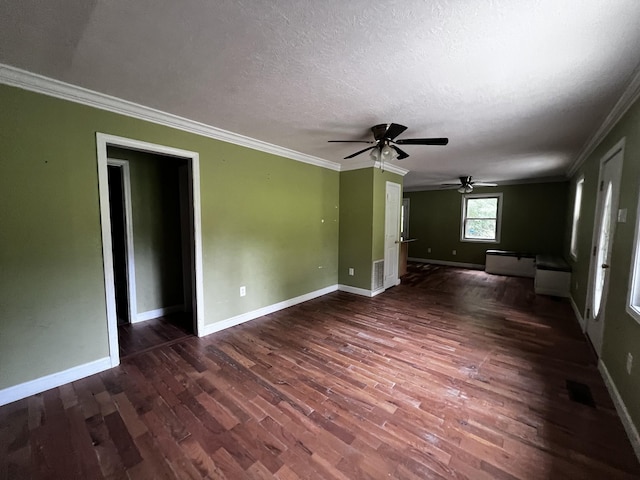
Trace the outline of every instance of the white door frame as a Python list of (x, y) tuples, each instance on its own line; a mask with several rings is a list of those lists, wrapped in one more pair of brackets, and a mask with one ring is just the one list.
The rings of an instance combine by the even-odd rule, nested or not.
[(109, 354), (112, 368), (120, 363), (118, 343), (117, 318), (116, 313), (110, 213), (109, 213), (108, 172), (107, 168), (108, 162), (107, 147), (111, 146), (125, 148), (184, 159), (188, 161), (189, 167), (189, 179), (193, 194), (193, 238), (194, 266), (193, 279), (194, 283), (193, 298), (194, 333), (199, 336), (204, 334), (204, 318), (201, 221), (199, 159), (199, 153), (106, 134), (97, 132), (96, 139), (99, 193), (105, 290)]
[(129, 161), (111, 158), (107, 158), (107, 165), (119, 167), (122, 174), (123, 197), (125, 232), (126, 241), (125, 242), (126, 272), (128, 296), (128, 314), (130, 323), (135, 323), (137, 316), (137, 299), (135, 269), (132, 212), (131, 195), (130, 172)]
[[(398, 183), (387, 181), (385, 191), (385, 222), (384, 245), (384, 287), (385, 289), (399, 284), (400, 281), (398, 275), (399, 259), (400, 211), (402, 204), (402, 186)], [(397, 197), (397, 204), (398, 208), (396, 214), (396, 220), (395, 225), (389, 226), (387, 220), (390, 205), (389, 200), (390, 195)], [(394, 258), (388, 258), (387, 252), (388, 250), (387, 243), (393, 235), (395, 246), (395, 253)], [(388, 276), (394, 276), (392, 280), (387, 281)], [(388, 271), (390, 275), (386, 275)]]
[[(621, 174), (624, 161), (624, 154), (625, 138), (621, 138), (600, 160), (599, 173), (597, 187), (597, 191), (596, 208), (594, 214), (594, 219), (591, 248), (589, 252), (590, 261), (587, 290), (587, 295), (585, 309), (585, 322), (584, 331), (589, 338), (598, 356), (601, 356), (602, 344), (604, 330), (606, 302), (609, 285), (608, 280), (602, 293), (599, 315), (602, 317), (601, 333), (598, 339), (593, 340), (589, 334), (589, 327), (591, 323), (595, 321), (593, 313), (594, 285), (596, 270), (599, 266), (597, 264), (597, 254), (596, 250), (599, 242), (600, 226), (604, 205), (603, 196), (605, 192), (600, 190), (600, 185), (603, 180), (603, 174), (606, 162), (612, 159), (619, 154), (621, 155), (621, 163), (620, 172)], [(617, 191), (612, 198), (612, 203), (611, 207), (614, 212), (617, 212), (619, 202), (620, 176), (617, 180)], [(617, 220), (617, 215), (611, 225), (610, 248), (613, 246)], [(609, 270), (608, 275), (610, 279), (611, 271)]]

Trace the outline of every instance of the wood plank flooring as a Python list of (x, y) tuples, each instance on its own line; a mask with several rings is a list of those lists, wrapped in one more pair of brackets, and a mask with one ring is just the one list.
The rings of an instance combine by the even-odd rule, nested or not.
[[(0, 408), (0, 479), (43, 478), (66, 479), (174, 479), (299, 479), (625, 479), (640, 478), (640, 467), (597, 370), (595, 360), (566, 301), (534, 294), (532, 280), (488, 275), (483, 272), (412, 264), (401, 285), (373, 299), (337, 292), (201, 339), (191, 337), (129, 357), (117, 368)], [(570, 399), (566, 380), (586, 385), (596, 404), (593, 408)]]
[(143, 322), (130, 324), (126, 323), (118, 326), (118, 341), (120, 357), (125, 358), (131, 355), (138, 354), (162, 346), (167, 346), (181, 340), (193, 334), (192, 314), (180, 312), (149, 320)]

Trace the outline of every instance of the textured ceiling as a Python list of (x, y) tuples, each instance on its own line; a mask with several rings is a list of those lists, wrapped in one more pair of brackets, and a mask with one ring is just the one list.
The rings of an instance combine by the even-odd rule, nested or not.
[(449, 146), (402, 146), (412, 156), (396, 164), (410, 170), (404, 185), (414, 189), (469, 175), (480, 181), (508, 181), (564, 175), (579, 151), (617, 102), (640, 61), (640, 2), (636, 0), (497, 0), (403, 1), (224, 0), (3, 0), (0, 4), (0, 62), (23, 69), (348, 166), (368, 160), (366, 153), (351, 160), (340, 160), (363, 146), (326, 143), (330, 139), (369, 139), (368, 126), (395, 121), (410, 127), (400, 138), (449, 136)]

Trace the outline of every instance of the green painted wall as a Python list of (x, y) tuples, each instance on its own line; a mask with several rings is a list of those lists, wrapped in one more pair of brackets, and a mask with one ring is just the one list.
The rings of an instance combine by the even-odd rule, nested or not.
[[(640, 325), (626, 311), (627, 297), (630, 286), (630, 267), (633, 256), (633, 245), (640, 187), (640, 102), (637, 101), (593, 152), (572, 178), (573, 183), (584, 174), (584, 181), (577, 261), (572, 261), (573, 270), (572, 297), (584, 317), (586, 303), (591, 243), (594, 223), (600, 161), (614, 145), (624, 137), (626, 140), (619, 203), (619, 208), (627, 208), (627, 222), (616, 224), (611, 262), (609, 291), (605, 307), (606, 314), (602, 358), (637, 428), (640, 429)], [(628, 351), (635, 357), (631, 376), (627, 374), (625, 364)], [(567, 213), (572, 214), (572, 197)], [(568, 235), (565, 250), (569, 249)]]
[[(568, 196), (569, 187), (567, 182), (528, 184), (505, 186), (490, 188), (477, 188), (473, 193), (503, 193), (503, 201), (501, 239), (499, 243), (460, 242), (460, 235), (462, 208), (462, 195), (455, 190), (435, 190), (416, 192), (405, 192), (404, 197), (410, 199), (409, 236), (418, 240), (409, 244), (409, 256), (417, 258), (476, 264), (484, 264), (486, 249), (497, 249), (527, 252), (562, 254), (564, 250)], [(456, 250), (457, 254), (453, 255), (452, 250)]]
[[(374, 185), (373, 180), (374, 172), (374, 168), (371, 168), (340, 172), (340, 227), (339, 258), (339, 284), (370, 290), (371, 286), (372, 259), (373, 211), (373, 195)], [(348, 268), (354, 268), (354, 276), (348, 276)]]
[(180, 231), (179, 160), (137, 151), (108, 147), (108, 158), (129, 160), (130, 175), (135, 274), (136, 282), (136, 308), (138, 313), (184, 304), (182, 276), (182, 248)]
[[(95, 133), (100, 132), (198, 152), (200, 157), (205, 325), (335, 284), (337, 279), (339, 176), (337, 172), (138, 120), (7, 86), (0, 86), (0, 257), (0, 389), (108, 356), (106, 309), (102, 257)], [(247, 297), (239, 297), (239, 285), (247, 285)]]

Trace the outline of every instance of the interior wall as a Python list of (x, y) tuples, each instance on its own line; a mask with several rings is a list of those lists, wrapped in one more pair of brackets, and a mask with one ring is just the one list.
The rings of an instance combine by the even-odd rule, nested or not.
[[(623, 138), (626, 139), (620, 190), (619, 208), (627, 210), (627, 222), (616, 224), (612, 250), (609, 291), (605, 306), (606, 313), (602, 354), (601, 359), (609, 372), (637, 428), (640, 429), (640, 362), (640, 325), (626, 312), (627, 298), (630, 286), (630, 267), (633, 256), (633, 244), (637, 219), (638, 195), (640, 188), (640, 100), (632, 106), (573, 176), (572, 183), (584, 175), (584, 181), (578, 240), (578, 257), (576, 261), (571, 260), (573, 271), (571, 295), (584, 318), (587, 294), (590, 254), (594, 224), (600, 162), (610, 149)], [(630, 375), (626, 370), (626, 360), (628, 352), (634, 356), (634, 365)], [(568, 216), (573, 214), (573, 196), (568, 209)], [(564, 250), (569, 251), (568, 237)]]
[[(0, 329), (0, 389), (94, 361), (108, 356), (107, 328), (95, 134), (99, 132), (197, 152), (200, 159), (204, 326), (336, 284), (338, 264), (338, 220), (339, 176), (338, 172), (24, 90), (2, 85), (0, 89), (0, 215)], [(239, 297), (239, 286), (247, 286), (247, 296)]]
[[(340, 172), (340, 222), (339, 245), (339, 284), (370, 290), (371, 286), (372, 260), (373, 212), (373, 178), (374, 174), (373, 167), (355, 170)], [(349, 268), (354, 268), (354, 276), (348, 275)]]
[[(340, 172), (340, 235), (339, 258), (339, 284), (368, 290), (372, 289), (372, 270), (373, 262), (384, 258), (385, 213), (386, 197), (386, 182), (389, 181), (403, 185), (403, 176), (376, 168), (372, 167)], [(349, 268), (354, 268), (354, 276), (349, 275)]]
[(180, 160), (164, 156), (108, 146), (107, 150), (109, 158), (129, 161), (131, 192), (131, 201), (136, 287), (136, 310), (138, 314), (167, 307), (180, 306), (184, 304), (183, 291), (182, 258), (179, 186), (178, 181)]
[(418, 239), (409, 244), (409, 256), (416, 258), (484, 265), (486, 249), (497, 249), (536, 253), (563, 254), (567, 218), (568, 190), (568, 182), (525, 184), (475, 189), (474, 193), (503, 193), (502, 225), (499, 243), (461, 242), (462, 195), (455, 190), (434, 190), (415, 192), (405, 192), (404, 197), (410, 199), (409, 237)]

